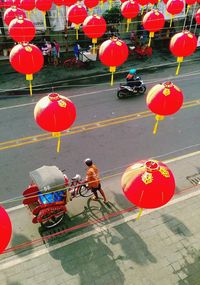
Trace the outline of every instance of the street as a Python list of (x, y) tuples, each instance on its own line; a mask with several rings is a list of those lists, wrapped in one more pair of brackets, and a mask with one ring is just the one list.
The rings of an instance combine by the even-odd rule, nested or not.
[[(185, 106), (176, 114), (167, 118), (159, 124), (158, 134), (154, 136), (152, 132), (155, 120), (153, 115), (147, 109), (144, 96), (134, 97), (122, 100), (116, 98), (117, 81), (112, 88), (106, 83), (79, 89), (71, 89), (59, 92), (59, 93), (68, 97), (74, 102), (77, 108), (77, 118), (70, 131), (64, 132), (61, 141), (61, 151), (57, 155), (56, 150), (57, 141), (38, 127), (34, 121), (33, 112), (35, 104), (43, 95), (38, 95), (9, 99), (0, 99), (0, 129), (1, 137), (0, 152), (2, 169), (0, 174), (1, 186), (1, 201), (19, 197), (30, 181), (28, 172), (43, 165), (56, 165), (61, 169), (65, 169), (68, 176), (71, 177), (77, 173), (85, 176), (85, 167), (82, 161), (87, 157), (91, 157), (100, 168), (102, 176), (118, 172), (123, 172), (127, 165), (138, 160), (152, 157), (162, 160), (198, 149), (199, 143), (199, 131), (200, 127), (198, 123), (199, 115), (199, 80), (198, 63), (191, 63), (184, 67), (184, 72), (175, 78), (174, 73), (174, 68), (169, 68), (165, 70), (158, 70), (150, 74), (141, 75), (148, 89), (157, 83), (171, 80), (183, 90)], [(3, 205), (8, 209), (17, 203), (8, 202)]]

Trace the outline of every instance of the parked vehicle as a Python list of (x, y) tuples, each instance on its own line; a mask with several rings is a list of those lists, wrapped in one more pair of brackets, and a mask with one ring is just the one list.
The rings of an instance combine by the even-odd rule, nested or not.
[(30, 172), (30, 176), (32, 181), (28, 187), (23, 193), (24, 199), (22, 204), (27, 205), (33, 216), (32, 221), (34, 223), (39, 223), (46, 228), (50, 228), (54, 227), (60, 223), (63, 219), (67, 210), (66, 204), (71, 201), (75, 197), (79, 195), (85, 197), (89, 197), (92, 193), (85, 182), (84, 182), (79, 174), (78, 174), (69, 181), (67, 177), (58, 167), (54, 166), (44, 166)]
[(132, 87), (126, 84), (120, 84), (120, 85), (117, 91), (117, 97), (120, 99), (127, 97), (133, 96), (142, 95), (146, 92), (146, 86), (139, 76), (136, 79), (138, 80), (139, 84), (137, 84), (137, 86)]

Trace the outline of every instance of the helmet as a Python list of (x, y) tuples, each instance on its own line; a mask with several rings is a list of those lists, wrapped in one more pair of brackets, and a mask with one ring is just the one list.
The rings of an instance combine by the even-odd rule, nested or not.
[(129, 74), (135, 74), (137, 70), (135, 69), (131, 69), (130, 71), (129, 69)]
[(80, 174), (76, 174), (74, 178), (73, 176), (73, 179), (80, 182), (81, 180), (82, 179)]
[(91, 159), (90, 158), (86, 158), (88, 159), (84, 159), (86, 160), (84, 161), (87, 166), (91, 166), (93, 163)]

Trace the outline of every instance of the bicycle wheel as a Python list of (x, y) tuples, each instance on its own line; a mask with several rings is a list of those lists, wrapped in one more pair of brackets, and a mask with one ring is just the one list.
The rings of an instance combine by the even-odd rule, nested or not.
[(79, 194), (83, 197), (89, 197), (93, 195), (92, 191), (85, 185), (82, 185), (79, 190)]

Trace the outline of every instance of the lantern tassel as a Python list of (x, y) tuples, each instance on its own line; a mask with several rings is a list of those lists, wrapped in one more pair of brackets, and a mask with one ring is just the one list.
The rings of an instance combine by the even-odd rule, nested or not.
[(111, 78), (111, 86), (113, 86), (114, 78), (114, 73), (116, 70), (116, 66), (110, 66)]
[(76, 40), (78, 40), (78, 33), (79, 25), (75, 25), (76, 35)]
[(144, 10), (144, 6), (142, 6), (141, 15), (143, 15)]
[(52, 136), (55, 137), (59, 138), (58, 139), (57, 144), (57, 153), (61, 152), (60, 151), (61, 139), (60, 132), (52, 132)]
[(151, 38), (155, 37), (154, 36), (154, 32), (150, 32), (149, 35), (149, 40), (148, 44), (149, 48), (151, 44)]
[(96, 49), (95, 45), (97, 42), (97, 38), (92, 38), (93, 47), (92, 48), (92, 54), (96, 54)]
[(171, 29), (173, 19), (174, 17), (174, 15), (171, 15), (170, 23), (170, 27)]
[(155, 116), (156, 122), (154, 126), (153, 133), (155, 135), (156, 135), (158, 127), (159, 121), (163, 120), (164, 118), (164, 116), (158, 115)]
[(60, 16), (60, 6), (57, 6), (58, 16)]
[(30, 96), (32, 96), (32, 85), (33, 75), (31, 74), (26, 74), (26, 80), (30, 81), (29, 82), (29, 84)]
[(190, 8), (190, 5), (187, 5), (186, 16), (187, 17), (188, 12)]
[(57, 145), (57, 153), (61, 152), (60, 151), (61, 140), (60, 133), (59, 133)]
[(28, 19), (30, 19), (30, 11), (26, 12), (28, 13)]
[(178, 75), (180, 70), (181, 62), (183, 62), (183, 57), (178, 57), (177, 59), (178, 65), (176, 71), (176, 75)]
[(109, 0), (109, 11), (112, 7), (112, 0)]
[(140, 216), (141, 217), (143, 210), (143, 208), (140, 208), (138, 215), (136, 218), (136, 220), (139, 220)]
[(129, 26), (131, 22), (131, 18), (128, 18), (127, 21), (127, 27), (126, 32), (130, 31), (129, 30)]
[(46, 13), (45, 11), (42, 12), (43, 15), (44, 27), (46, 31), (46, 15), (45, 17)]

